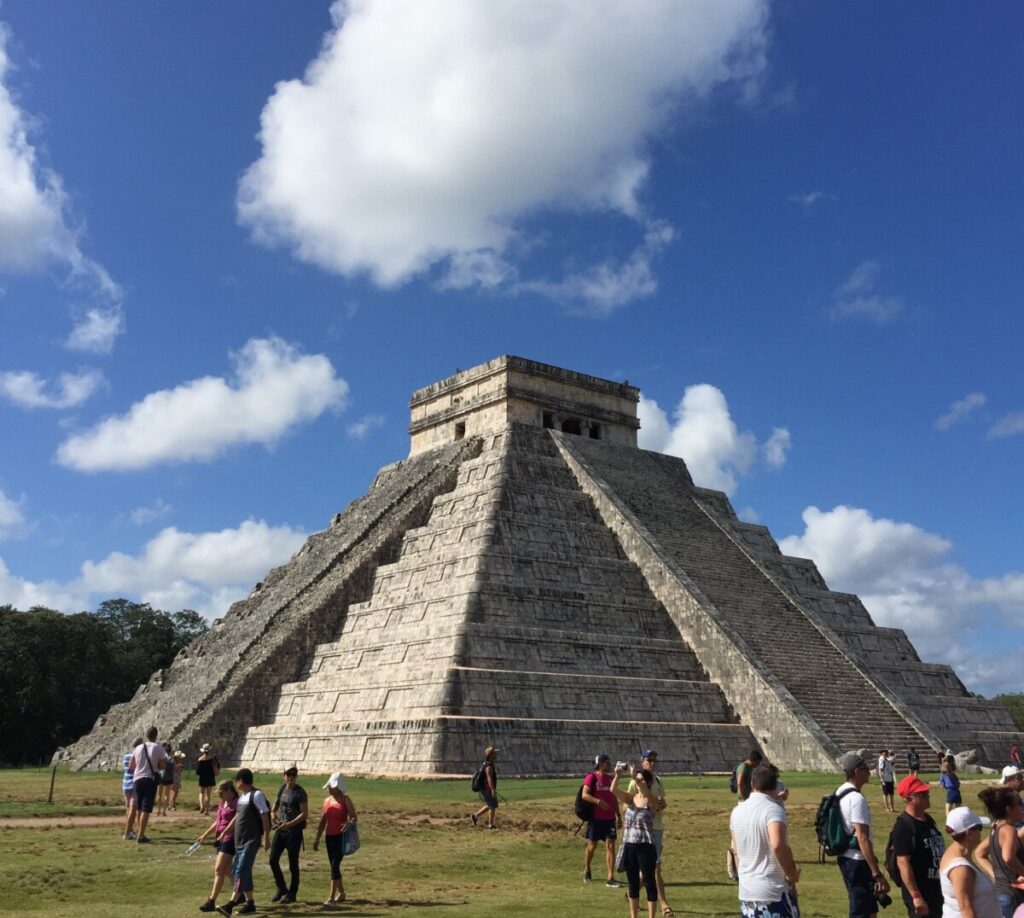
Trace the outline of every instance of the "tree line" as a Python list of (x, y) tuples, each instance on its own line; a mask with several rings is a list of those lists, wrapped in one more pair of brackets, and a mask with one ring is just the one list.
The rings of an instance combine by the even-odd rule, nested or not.
[(209, 629), (199, 613), (188, 609), (173, 613), (153, 609), (149, 604), (114, 598), (100, 604), (96, 611), (67, 614), (43, 607), (20, 611), (9, 605), (0, 605), (0, 764), (17, 766), (47, 763), (58, 746), (66, 746), (90, 730), (98, 716), (114, 704), (129, 700), (155, 670), (168, 666), (182, 648)]

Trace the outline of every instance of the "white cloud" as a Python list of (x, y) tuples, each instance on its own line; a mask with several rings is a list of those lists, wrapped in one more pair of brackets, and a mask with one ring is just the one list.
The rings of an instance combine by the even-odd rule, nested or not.
[(990, 439), (999, 439), (1007, 437), (1019, 435), (1024, 433), (1024, 412), (1016, 412), (1005, 415), (989, 428), (986, 435)]
[(20, 108), (8, 84), (13, 68), (8, 51), (10, 36), (8, 28), (0, 22), (0, 271), (26, 272), (39, 270), (57, 262), (68, 268), (68, 283), (108, 302), (119, 300), (121, 291), (100, 264), (82, 254), (79, 244), (80, 228), (71, 226), (68, 215), (68, 202), (59, 175), (42, 165), (30, 137), (34, 119)]
[(936, 430), (945, 431), (966, 420), (978, 409), (984, 406), (988, 400), (983, 392), (971, 392), (963, 398), (953, 402), (946, 414), (936, 419), (933, 426)]
[(836, 199), (834, 195), (818, 190), (789, 195), (787, 201), (801, 205), (805, 211), (809, 211), (817, 203), (823, 201), (833, 201)]
[(47, 381), (34, 372), (24, 371), (12, 371), (0, 372), (0, 397), (23, 408), (40, 408), (63, 409), (74, 407), (86, 401), (105, 385), (105, 379), (101, 371), (88, 369), (74, 373), (63, 373), (53, 382)]
[(116, 338), (124, 332), (125, 326), (123, 310), (118, 306), (107, 308), (90, 308), (76, 318), (71, 332), (65, 342), (67, 348), (78, 351), (97, 354), (109, 354), (112, 350)]
[(666, 222), (658, 221), (648, 226), (643, 242), (625, 262), (606, 261), (592, 266), (581, 272), (571, 273), (560, 281), (530, 281), (516, 285), (516, 290), (537, 293), (591, 315), (606, 316), (625, 304), (654, 294), (657, 290), (657, 281), (651, 264), (674, 237), (674, 230)]
[(70, 612), (91, 608), (106, 598), (127, 596), (168, 611), (191, 607), (208, 618), (223, 616), (231, 603), (247, 596), (254, 583), (270, 569), (286, 561), (305, 541), (305, 533), (286, 525), (274, 527), (262, 521), (247, 520), (239, 526), (215, 532), (197, 533), (182, 532), (173, 527), (165, 528), (135, 555), (114, 552), (99, 562), (84, 561), (78, 577), (67, 583), (48, 581), (36, 583), (12, 575), (0, 558), (0, 604), (9, 603), (19, 608), (42, 605)]
[[(724, 491), (731, 496), (736, 491), (738, 477), (749, 472), (758, 455), (759, 445), (754, 433), (740, 431), (731, 417), (727, 401), (722, 391), (709, 384), (688, 386), (674, 413), (672, 422), (655, 401), (641, 395), (638, 410), (641, 426), (638, 439), (639, 447), (678, 456), (684, 460), (696, 484)], [(767, 464), (774, 469), (784, 465), (790, 442), (789, 432), (784, 428), (774, 428), (770, 439), (760, 446)]]
[(7, 496), (0, 489), (0, 539), (16, 537), (22, 534), (26, 527), (26, 521), (22, 510), (20, 501), (15, 501)]
[(128, 515), (129, 521), (134, 525), (144, 525), (148, 523), (164, 517), (172, 512), (173, 507), (158, 496), (151, 504), (135, 508)]
[(358, 440), (363, 440), (373, 431), (382, 427), (386, 420), (386, 415), (367, 415), (346, 427), (346, 432), (349, 437)]
[(855, 268), (843, 284), (836, 291), (828, 314), (834, 319), (862, 319), (881, 325), (894, 321), (904, 313), (906, 306), (900, 297), (880, 294), (877, 289), (877, 283), (880, 267), (875, 261), (865, 261)]
[[(767, 0), (647, 0), (625, 5), (607, 0), (493, 0), (487, 4), (441, 0), (340, 0), (331, 7), (334, 26), (303, 78), (279, 82), (261, 115), (262, 154), (240, 180), (238, 216), (259, 241), (289, 246), (299, 259), (345, 275), (365, 273), (381, 286), (395, 286), (437, 265), (448, 269), (442, 284), (495, 286), (515, 278), (507, 258), (524, 231), (524, 221), (543, 211), (617, 213), (646, 226), (649, 218), (639, 198), (650, 168), (649, 141), (683, 105), (698, 103), (723, 84), (751, 86), (765, 64)], [(575, 294), (595, 293), (597, 307), (652, 289), (642, 257), (635, 255), (616, 268), (612, 262), (565, 281)]]
[(791, 435), (788, 428), (777, 428), (772, 429), (772, 433), (762, 447), (765, 462), (770, 468), (777, 469), (781, 468), (785, 465), (788, 451), (791, 446)]
[(132, 406), (126, 414), (105, 419), (90, 430), (67, 438), (57, 450), (59, 464), (82, 471), (139, 469), (166, 462), (209, 460), (235, 445), (250, 443), (273, 444), (298, 424), (313, 420), (329, 409), (341, 409), (346, 403), (348, 388), (325, 355), (302, 355), (296, 347), (278, 338), (249, 340), (241, 350), (232, 354), (233, 378), (204, 377), (186, 382), (172, 389), (153, 392)]
[(1024, 573), (1011, 572), (997, 578), (974, 578), (963, 567), (947, 559), (953, 545), (945, 538), (909, 523), (874, 517), (867, 510), (840, 505), (826, 512), (811, 506), (803, 512), (804, 532), (779, 541), (783, 553), (813, 559), (832, 589), (859, 594), (877, 624), (905, 629), (924, 659), (954, 664), (966, 682), (977, 690), (996, 691), (1010, 687), (999, 680), (1001, 649), (983, 654), (971, 649), (971, 639), (985, 633), (1004, 632), (1007, 638), (1024, 639)]

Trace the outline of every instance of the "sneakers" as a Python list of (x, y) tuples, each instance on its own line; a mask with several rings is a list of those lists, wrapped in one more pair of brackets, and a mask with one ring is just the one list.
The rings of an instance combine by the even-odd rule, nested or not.
[(280, 901), (280, 904), (290, 904), (296, 901), (295, 897), (286, 891), (279, 901)]
[(236, 914), (252, 914), (256, 912), (255, 902), (251, 900), (247, 900), (237, 909)]
[(493, 831), (497, 830), (497, 826), (493, 825), (490, 825), (486, 826), (487, 831), (488, 830)]
[(587, 883), (592, 881), (591, 871), (589, 869), (584, 871), (583, 876), (583, 882)]
[(329, 899), (324, 901), (323, 905), (326, 907), (333, 908), (339, 904), (335, 900)]
[(219, 913), (226, 916), (230, 916), (232, 913), (233, 904), (230, 900), (223, 905), (217, 907), (216, 910)]
[(137, 837), (135, 832), (130, 831), (122, 836), (122, 840), (129, 841), (136, 840)]
[(623, 885), (616, 879), (613, 877), (608, 879), (607, 878), (605, 885), (610, 888), (618, 888)]
[(288, 894), (287, 890), (283, 889), (279, 889), (276, 894), (272, 897), (271, 901), (275, 903), (282, 901)]
[(137, 844), (149, 844), (153, 841), (147, 836), (143, 835), (139, 835), (136, 839)]
[(209, 898), (204, 904), (198, 907), (199, 912), (212, 912), (217, 911), (217, 907), (215, 901)]

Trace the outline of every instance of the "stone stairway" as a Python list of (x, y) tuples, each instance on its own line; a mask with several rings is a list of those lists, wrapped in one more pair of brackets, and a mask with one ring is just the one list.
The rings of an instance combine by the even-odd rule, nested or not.
[(687, 771), (732, 768), (754, 742), (654, 598), (635, 565), (628, 561), (543, 431), (515, 427), (486, 440), (479, 456), (461, 463), (454, 489), (435, 498), (428, 522), (405, 532), (397, 560), (377, 568), (369, 600), (350, 605), (337, 638), (316, 646), (300, 680), (285, 685), (269, 722), (248, 731), (243, 759), (261, 768), (275, 768), (294, 760), (372, 772), (374, 749), (400, 773), (463, 772), (475, 768), (485, 741), (503, 747), (503, 771), (517, 773), (579, 773), (598, 750), (634, 757), (641, 747), (658, 746), (663, 770)]
[[(702, 506), (681, 460), (649, 452), (617, 450), (576, 438), (559, 436), (559, 446), (585, 463), (588, 471), (614, 496), (643, 527), (647, 536), (696, 589), (699, 596), (714, 607), (723, 626), (739, 636), (757, 666), (785, 688), (806, 715), (818, 726), (838, 752), (859, 748), (915, 748), (922, 752), (937, 745), (899, 712), (867, 675), (794, 603), (765, 574)], [(694, 650), (700, 659), (702, 648), (694, 643)], [(745, 722), (748, 713), (738, 707)]]

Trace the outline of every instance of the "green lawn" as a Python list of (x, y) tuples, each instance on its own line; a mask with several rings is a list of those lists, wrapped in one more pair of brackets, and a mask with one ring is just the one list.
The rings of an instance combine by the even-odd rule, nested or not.
[[(363, 848), (343, 865), (349, 902), (336, 913), (350, 916), (411, 915), (450, 916), (625, 915), (624, 892), (581, 882), (583, 841), (573, 837), (572, 802), (578, 782), (566, 779), (503, 780), (499, 788), (508, 801), (499, 811), (500, 832), (471, 831), (467, 813), (476, 807), (467, 782), (426, 782), (350, 779), (347, 788), (359, 811)], [(209, 822), (194, 812), (193, 784), (187, 781), (181, 800), (188, 815), (171, 821), (154, 818), (150, 832), (155, 844), (144, 847), (122, 842), (115, 826), (67, 825), (75, 814), (93, 816), (119, 813), (120, 775), (58, 772), (53, 805), (46, 804), (49, 769), (0, 771), (0, 827), (3, 831), (0, 864), (0, 914), (52, 916), (191, 915), (206, 896), (212, 875), (212, 847), (186, 858), (187, 847)], [(737, 915), (736, 888), (724, 875), (728, 815), (733, 802), (726, 777), (670, 777), (663, 779), (669, 799), (664, 872), (676, 914), (708, 916)], [(835, 864), (817, 865), (812, 823), (818, 800), (838, 783), (833, 775), (785, 774), (791, 793), (788, 805), (791, 840), (803, 873), (800, 888), (803, 916), (843, 916), (846, 912), (844, 890)], [(305, 915), (320, 913), (328, 886), (326, 857), (311, 850), (312, 833), (308, 831), (299, 904), (280, 908), (268, 902), (273, 886), (263, 853), (256, 862), (256, 900), (262, 914)], [(867, 788), (876, 823), (876, 844), (881, 848), (893, 820), (884, 813), (878, 787)], [(324, 777), (299, 777), (318, 809)], [(257, 784), (272, 797), (279, 783), (276, 775), (257, 775)], [(974, 801), (974, 785), (965, 783), (965, 802)], [(36, 827), (11, 827), (13, 820), (36, 822)]]

